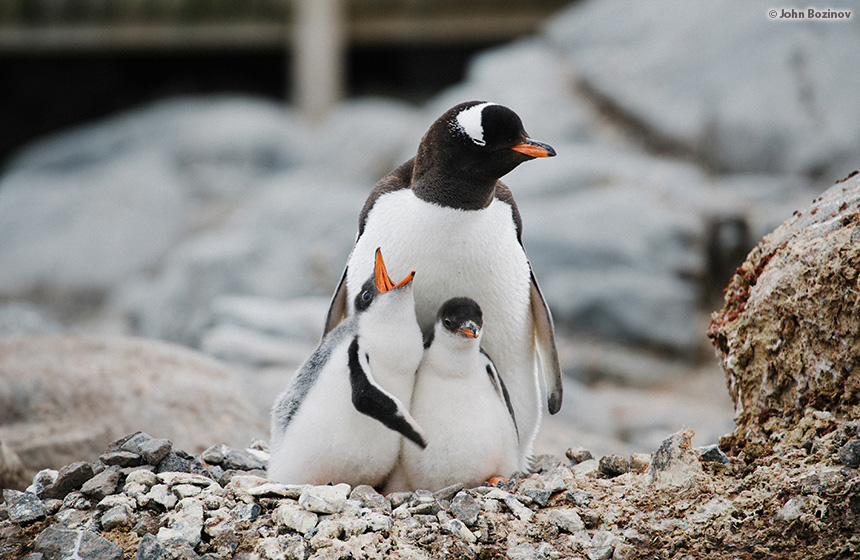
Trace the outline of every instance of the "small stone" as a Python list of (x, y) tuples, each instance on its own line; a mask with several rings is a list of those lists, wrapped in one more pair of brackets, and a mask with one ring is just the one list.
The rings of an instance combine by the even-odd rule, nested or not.
[(273, 514), (273, 518), (275, 522), (302, 534), (306, 534), (314, 528), (317, 524), (319, 519), (317, 514), (307, 510), (290, 501), (283, 501), (277, 508)]
[(627, 473), (630, 469), (629, 461), (625, 458), (617, 455), (608, 455), (601, 458), (599, 462), (599, 469), (601, 473), (611, 478)]
[(137, 550), (135, 560), (168, 560), (170, 556), (167, 550), (158, 540), (155, 535), (146, 532), (143, 536)]
[(202, 502), (194, 498), (184, 498), (179, 502), (175, 511), (169, 514), (167, 526), (178, 533), (179, 537), (193, 547), (199, 544), (203, 527), (204, 513)]
[(807, 502), (807, 498), (804, 496), (794, 496), (787, 501), (782, 508), (778, 511), (774, 517), (775, 521), (791, 522), (800, 517)]
[(216, 482), (208, 477), (200, 474), (180, 472), (164, 472), (156, 475), (157, 479), (161, 482), (170, 486), (185, 485), (195, 485), (204, 488), (210, 488), (219, 486)]
[(116, 492), (119, 482), (120, 477), (118, 472), (114, 466), (105, 470), (95, 476), (84, 483), (81, 488), (80, 492), (94, 500), (99, 501), (105, 497)]
[(101, 511), (106, 511), (116, 506), (121, 505), (128, 507), (130, 509), (134, 509), (136, 505), (135, 500), (123, 494), (116, 494), (107, 496), (97, 504), (97, 508)]
[(256, 519), (260, 514), (262, 510), (260, 506), (255, 503), (247, 504), (239, 504), (233, 509), (233, 513), (236, 519), (250, 521)]
[(544, 489), (548, 490), (552, 493), (560, 492), (566, 488), (565, 475), (571, 477), (570, 471), (565, 467), (555, 467), (541, 476), (542, 485)]
[(434, 498), (430, 497), (429, 499), (422, 500), (414, 505), (410, 506), (408, 511), (412, 515), (435, 515), (441, 511), (441, 505)]
[(443, 488), (433, 493), (433, 497), (437, 500), (444, 500), (448, 501), (452, 499), (457, 493), (464, 489), (464, 483), (456, 483), (456, 484)]
[(46, 487), (54, 483), (58, 477), (59, 471), (52, 469), (43, 469), (36, 473), (37, 474), (33, 477), (32, 484), (25, 490), (38, 495), (40, 495)]
[(99, 459), (105, 465), (110, 466), (131, 467), (138, 466), (144, 461), (140, 454), (134, 453), (127, 451), (116, 451), (106, 453), (100, 456)]
[[(249, 475), (244, 473), (240, 475), (233, 476), (225, 487), (229, 490), (243, 490), (247, 492), (251, 490), (252, 488), (272, 483), (267, 478), (254, 475)], [(303, 487), (303, 492), (313, 486), (308, 485)]]
[(614, 550), (614, 546), (601, 546), (599, 547), (592, 547), (586, 549), (586, 555), (589, 560), (611, 560), (613, 556)]
[(533, 518), (535, 514), (532, 510), (526, 507), (513, 496), (509, 495), (504, 501), (505, 504), (511, 511), (515, 515), (522, 521), (526, 522), (530, 522)]
[(266, 468), (265, 462), (251, 452), (244, 450), (233, 449), (225, 445), (216, 445), (207, 449), (201, 454), (201, 458), (205, 463), (218, 465), (227, 470), (239, 470), (244, 471), (261, 469), (262, 470)]
[(127, 475), (126, 480), (126, 485), (130, 484), (140, 484), (151, 487), (158, 483), (158, 480), (154, 472), (142, 469), (136, 469)]
[(117, 505), (105, 512), (101, 518), (101, 523), (103, 530), (110, 531), (118, 527), (124, 527), (130, 525), (130, 510), (124, 505)]
[(9, 489), (3, 489), (3, 495), (10, 522), (17, 524), (23, 524), (31, 522), (46, 516), (46, 512), (42, 502), (36, 494)]
[(551, 523), (561, 530), (570, 533), (574, 533), (585, 529), (585, 525), (578, 513), (571, 509), (552, 509), (549, 514), (549, 518)]
[(629, 458), (631, 470), (636, 471), (646, 468), (650, 465), (651, 459), (651, 454), (638, 452), (639, 453), (632, 453)]
[(412, 492), (405, 491), (403, 492), (393, 492), (387, 495), (386, 498), (390, 503), (392, 508), (396, 508), (400, 506), (410, 500), (412, 496)]
[(229, 449), (229, 447), (223, 444), (217, 444), (219, 445), (214, 445), (208, 448), (201, 453), (201, 459), (205, 462), (211, 464), (221, 464), (224, 460)]
[(158, 464), (157, 469), (158, 473), (167, 472), (192, 472), (194, 464), (193, 458), (184, 455), (174, 450), (168, 453), (162, 461)]
[(339, 484), (334, 486), (312, 486), (307, 488), (301, 495), (298, 501), (301, 506), (309, 511), (326, 514), (339, 513), (343, 508), (350, 490), (350, 486), (346, 484)]
[(538, 560), (538, 555), (534, 545), (527, 543), (522, 543), (508, 549), (505, 556), (510, 560)]
[(358, 501), (363, 506), (379, 512), (390, 513), (392, 509), (391, 505), (385, 498), (369, 485), (358, 485), (350, 492), (349, 499)]
[(172, 450), (172, 444), (169, 440), (161, 438), (153, 438), (143, 441), (139, 444), (137, 454), (138, 452), (146, 463), (152, 465), (158, 465)]
[(157, 484), (151, 488), (144, 498), (144, 504), (148, 507), (154, 507), (165, 511), (173, 509), (177, 502), (177, 497), (171, 492), (166, 484)]
[(47, 514), (48, 515), (52, 515), (57, 513), (62, 507), (64, 501), (57, 499), (47, 499), (42, 502)]
[(455, 536), (468, 543), (472, 543), (476, 542), (477, 538), (471, 530), (459, 519), (452, 519), (440, 527), (441, 531)]
[(530, 488), (523, 491), (523, 494), (530, 499), (540, 507), (546, 507), (550, 498), (553, 493), (550, 489)]
[(700, 456), (703, 462), (716, 462), (724, 464), (730, 463), (731, 461), (727, 455), (721, 450), (717, 444), (705, 447), (699, 449)]
[(286, 497), (297, 498), (300, 496), (300, 492), (295, 492), (294, 488), (300, 488), (294, 484), (292, 489), (285, 484), (277, 483), (266, 483), (251, 488), (247, 490), (249, 494), (255, 497)]
[(393, 509), (391, 516), (395, 519), (406, 519), (411, 517), (408, 504), (404, 503), (399, 506)]
[(839, 460), (844, 464), (851, 467), (856, 468), (860, 465), (860, 439), (853, 439), (841, 447), (838, 452)]
[(69, 493), (80, 488), (85, 482), (94, 476), (94, 472), (92, 466), (87, 462), (82, 462), (73, 463), (64, 467), (59, 470), (58, 475), (54, 483), (45, 487), (40, 496), (42, 499), (51, 498), (63, 499)]
[(570, 461), (572, 465), (576, 465), (585, 461), (593, 459), (592, 453), (588, 450), (582, 447), (575, 447), (567, 450), (565, 454)]
[(144, 432), (136, 432), (130, 436), (119, 446), (119, 450), (132, 452), (142, 455), (140, 446), (145, 443), (153, 439), (150, 435)]
[(693, 434), (692, 430), (683, 430), (672, 435), (664, 441), (655, 453), (652, 461), (647, 483), (657, 490), (674, 490), (691, 484), (695, 477), (704, 473), (698, 456), (693, 450), (690, 443)]
[(582, 507), (586, 507), (594, 497), (592, 493), (579, 489), (575, 489), (565, 493), (565, 499), (577, 506)]
[(92, 506), (91, 501), (85, 497), (81, 492), (70, 492), (63, 500), (63, 507), (72, 509), (89, 510)]
[(480, 506), (475, 498), (470, 493), (463, 491), (459, 491), (454, 497), (450, 505), (449, 511), (455, 517), (470, 527), (474, 525), (477, 521), (480, 510)]
[(118, 545), (92, 531), (77, 529), (76, 530), (63, 528), (57, 525), (52, 525), (40, 533), (33, 543), (34, 550), (43, 554), (47, 558), (90, 558), (102, 560), (123, 560), (123, 549)]
[(599, 473), (599, 461), (595, 459), (588, 459), (573, 466), (572, 469), (574, 476), (578, 476), (592, 478), (596, 477)]
[(195, 497), (201, 494), (203, 490), (200, 486), (189, 484), (178, 484), (172, 487), (174, 493), (180, 499), (188, 497)]
[(362, 516), (366, 521), (368, 525), (368, 529), (373, 532), (380, 532), (386, 535), (391, 531), (394, 522), (391, 516), (373, 511), (363, 512)]
[(625, 543), (618, 543), (614, 546), (614, 550), (612, 556), (612, 560), (634, 560), (637, 559), (636, 548), (629, 544)]

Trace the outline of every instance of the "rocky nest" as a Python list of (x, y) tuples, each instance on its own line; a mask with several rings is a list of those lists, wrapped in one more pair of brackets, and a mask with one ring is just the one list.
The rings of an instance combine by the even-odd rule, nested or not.
[(583, 449), (569, 450), (567, 461), (549, 455), (536, 458), (533, 474), (518, 474), (497, 486), (394, 493), (383, 496), (370, 487), (288, 485), (271, 482), (264, 477), (265, 450), (234, 450), (220, 444), (195, 457), (173, 448), (169, 441), (138, 433), (115, 442), (97, 461), (73, 463), (57, 471), (40, 471), (27, 491), (4, 490), (5, 505), (0, 511), (0, 557), (49, 560), (75, 558), (159, 560), (164, 559), (259, 559), (508, 558), (514, 560), (573, 558), (603, 559), (648, 558), (852, 558), (860, 554), (860, 442), (857, 422), (839, 421), (827, 412), (811, 413), (800, 423), (805, 429), (775, 445), (772, 452), (757, 455), (748, 447), (732, 458), (715, 447), (695, 450), (690, 447), (690, 430), (672, 435), (652, 454), (594, 459)]

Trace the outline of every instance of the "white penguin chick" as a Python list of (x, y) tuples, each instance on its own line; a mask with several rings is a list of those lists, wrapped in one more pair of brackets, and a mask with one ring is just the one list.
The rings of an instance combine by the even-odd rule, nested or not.
[(459, 297), (446, 301), (439, 310), (431, 339), (427, 343), (422, 361), (417, 373), (411, 404), (413, 419), (425, 428), (427, 446), (423, 450), (413, 445), (404, 445), (401, 458), (402, 477), (411, 488), (434, 491), (462, 481), (468, 487), (477, 486), (495, 475), (509, 476), (518, 466), (518, 434), (515, 417), (508, 393), (491, 359), (481, 348), (482, 314), (480, 307), (473, 299)]
[(410, 400), (416, 372), (423, 355), (423, 339), (415, 316), (412, 281), (415, 275), (414, 271), (396, 286), (389, 278), (379, 248), (375, 256), (375, 270), (355, 298), (356, 313), (324, 337), (320, 345), (295, 375), (287, 389), (279, 396), (272, 410), (268, 478), (283, 483), (306, 484), (339, 483), (381, 485), (394, 467), (401, 449), (401, 433), (417, 447), (426, 445), (423, 433), (403, 404)]

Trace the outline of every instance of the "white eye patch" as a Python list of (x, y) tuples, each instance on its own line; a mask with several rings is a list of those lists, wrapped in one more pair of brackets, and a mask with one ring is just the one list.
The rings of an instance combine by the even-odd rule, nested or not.
[(465, 109), (458, 113), (455, 118), (453, 123), (457, 129), (464, 133), (476, 144), (481, 146), (485, 145), (484, 134), (482, 119), (482, 112), (485, 107), (496, 104), (486, 102)]

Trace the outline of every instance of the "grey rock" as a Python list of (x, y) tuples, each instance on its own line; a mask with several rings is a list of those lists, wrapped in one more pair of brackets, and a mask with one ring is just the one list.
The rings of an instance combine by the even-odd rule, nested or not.
[(536, 549), (534, 545), (530, 543), (521, 543), (508, 549), (505, 556), (510, 560), (540, 560)]
[(120, 479), (120, 475), (116, 467), (110, 467), (85, 482), (80, 489), (81, 493), (94, 500), (99, 501), (116, 491)]
[(79, 529), (66, 529), (56, 525), (52, 525), (39, 534), (33, 543), (34, 550), (43, 554), (46, 560), (57, 560), (76, 557), (87, 558), (96, 558), (100, 560), (123, 560), (123, 552), (121, 547), (91, 531)]
[(550, 498), (553, 493), (551, 490), (540, 488), (531, 488), (523, 490), (523, 494), (541, 507), (546, 507)]
[(299, 498), (299, 505), (308, 510), (317, 513), (331, 514), (340, 512), (344, 507), (350, 488), (348, 484), (340, 484), (333, 486), (311, 486), (305, 489)]
[(593, 459), (592, 453), (588, 450), (582, 447), (578, 447), (574, 448), (569, 448), (565, 453), (566, 457), (570, 460), (573, 465), (583, 462), (587, 460)]
[(273, 518), (277, 523), (302, 534), (306, 534), (316, 527), (319, 519), (318, 515), (299, 506), (293, 502), (285, 500), (278, 506), (273, 515)]
[(183, 498), (177, 505), (177, 509), (168, 515), (168, 520), (167, 527), (176, 532), (179, 538), (194, 547), (200, 542), (203, 527), (204, 517), (204, 511), (202, 502), (194, 498)]
[(350, 491), (349, 499), (358, 501), (365, 507), (384, 513), (390, 513), (392, 509), (390, 502), (383, 496), (370, 486), (366, 485), (358, 485)]
[(839, 460), (845, 465), (856, 468), (860, 465), (860, 439), (853, 439), (841, 447), (838, 452)]
[(561, 530), (570, 533), (575, 533), (584, 529), (585, 529), (585, 524), (577, 512), (571, 509), (552, 509), (549, 514), (549, 518), (552, 523)]
[(45, 517), (46, 512), (41, 500), (34, 494), (29, 492), (25, 492), (9, 489), (3, 489), (3, 495), (10, 522), (18, 524), (25, 524), (36, 520)]
[(241, 520), (252, 521), (258, 517), (262, 510), (258, 504), (254, 503), (248, 504), (239, 504), (232, 510), (237, 520)]
[(433, 493), (433, 497), (438, 500), (443, 500), (448, 501), (452, 499), (457, 493), (464, 489), (464, 483), (457, 483), (455, 484), (441, 489)]
[(727, 455), (721, 450), (720, 450), (718, 445), (714, 444), (703, 448), (699, 450), (702, 461), (707, 462), (716, 462), (726, 464), (730, 463), (731, 461)]
[(163, 511), (167, 511), (173, 509), (177, 502), (177, 497), (171, 492), (166, 484), (155, 484), (144, 497), (144, 505), (153, 508)]
[(392, 508), (397, 508), (409, 501), (413, 495), (412, 492), (403, 491), (401, 492), (395, 492), (389, 493), (386, 497), (387, 501), (390, 503)]
[(244, 450), (234, 449), (230, 448), (220, 466), (226, 470), (242, 470), (246, 471), (257, 470), (265, 470), (266, 464), (256, 456)]
[(87, 510), (92, 507), (92, 501), (89, 499), (80, 492), (72, 492), (67, 494), (63, 500), (63, 507), (72, 509)]
[(607, 545), (605, 546), (595, 547), (591, 547), (586, 549), (586, 555), (589, 560), (610, 560), (613, 558), (614, 548), (615, 547)]
[(102, 528), (106, 531), (110, 531), (118, 527), (123, 527), (131, 525), (131, 516), (128, 507), (124, 505), (117, 505), (106, 511), (102, 516), (100, 521)]
[(464, 524), (464, 522), (458, 519), (453, 519), (441, 525), (440, 530), (444, 533), (452, 534), (453, 535), (468, 543), (474, 543), (477, 539), (473, 532)]
[(40, 496), (43, 498), (56, 498), (61, 499), (65, 497), (68, 493), (78, 489), (88, 480), (94, 476), (93, 469), (89, 462), (79, 461), (63, 467), (59, 470), (57, 478), (55, 482), (45, 487)]
[(192, 472), (194, 466), (194, 462), (193, 458), (183, 453), (179, 453), (171, 450), (159, 464), (157, 468), (158, 472)]
[(656, 489), (674, 490), (692, 483), (697, 476), (702, 474), (702, 467), (697, 453), (691, 448), (690, 441), (693, 434), (691, 430), (683, 430), (672, 435), (663, 442), (653, 456), (647, 482)]
[(172, 444), (169, 440), (161, 438), (154, 438), (143, 442), (139, 446), (139, 453), (143, 458), (147, 464), (154, 465), (158, 465), (169, 453), (172, 449)]
[(611, 478), (629, 472), (630, 468), (629, 462), (627, 458), (616, 455), (608, 455), (600, 458), (599, 467), (600, 472)]
[(146, 532), (141, 540), (136, 553), (135, 560), (168, 560), (170, 557), (168, 550), (158, 540), (155, 535)]
[(588, 506), (594, 497), (592, 493), (579, 489), (575, 489), (565, 493), (565, 499), (577, 506), (584, 507)]
[(142, 462), (143, 458), (139, 454), (127, 451), (115, 451), (106, 453), (100, 456), (99, 459), (102, 463), (108, 466), (132, 467), (139, 466)]
[(33, 478), (31, 484), (26, 490), (39, 496), (43, 492), (44, 488), (52, 484), (56, 481), (59, 474), (57, 470), (51, 469), (43, 469), (36, 473)]

